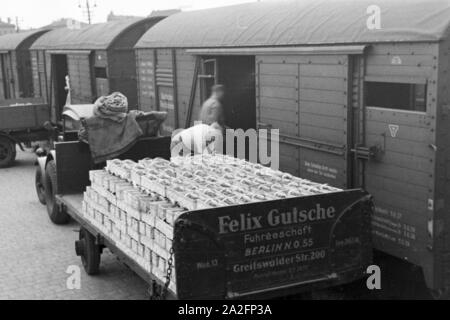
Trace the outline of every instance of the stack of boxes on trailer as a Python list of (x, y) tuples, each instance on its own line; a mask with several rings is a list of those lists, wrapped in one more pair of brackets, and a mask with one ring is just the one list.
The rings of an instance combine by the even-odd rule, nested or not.
[[(91, 185), (85, 192), (83, 206), (83, 215), (114, 242), (116, 246), (145, 269), (164, 282), (166, 277), (174, 236), (174, 226), (177, 219), (186, 212), (203, 209), (207, 209), (319, 194), (337, 192), (341, 190), (302, 179), (255, 164), (226, 156), (216, 156), (207, 155), (174, 159), (170, 162), (162, 159), (144, 159), (139, 162), (115, 160), (109, 161), (105, 170), (90, 172)], [(172, 275), (170, 289), (176, 292), (176, 277)]]
[[(114, 242), (116, 246), (136, 262), (148, 272), (152, 274), (165, 283), (173, 236), (173, 229), (174, 220), (169, 220), (165, 217), (174, 217), (175, 209), (168, 213), (173, 206), (157, 194), (141, 191), (138, 186), (131, 183), (131, 168), (128, 162), (124, 162), (124, 167), (118, 170), (107, 168), (107, 170), (90, 172), (91, 187), (87, 188), (84, 196), (83, 209), (84, 216)], [(176, 284), (173, 270), (170, 289), (176, 293)], [(176, 210), (181, 214), (182, 210)]]

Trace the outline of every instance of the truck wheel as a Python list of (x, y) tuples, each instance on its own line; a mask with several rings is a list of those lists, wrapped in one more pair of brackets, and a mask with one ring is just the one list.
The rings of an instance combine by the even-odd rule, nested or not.
[(35, 185), (38, 198), (41, 204), (46, 205), (45, 187), (44, 185), (43, 178), (44, 178), (41, 167), (38, 165), (36, 170), (35, 177)]
[(50, 219), (54, 224), (59, 225), (63, 225), (69, 222), (70, 217), (67, 213), (60, 209), (56, 202), (57, 181), (56, 164), (54, 160), (53, 160), (48, 163), (46, 167), (45, 178), (45, 200), (47, 207), (47, 211)]
[(81, 257), (82, 263), (85, 270), (88, 275), (98, 275), (99, 271), (101, 256), (101, 250), (100, 245), (96, 244), (96, 240), (94, 236), (86, 230), (82, 228), (79, 234), (79, 240), (75, 244), (76, 255)]
[(14, 142), (9, 139), (5, 137), (0, 137), (0, 168), (3, 168), (8, 167), (15, 161), (16, 155), (16, 147)]

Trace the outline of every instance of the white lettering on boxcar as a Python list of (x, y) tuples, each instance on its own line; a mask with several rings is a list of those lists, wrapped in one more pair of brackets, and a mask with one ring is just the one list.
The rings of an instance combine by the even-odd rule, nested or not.
[(367, 20), (367, 28), (370, 30), (380, 30), (381, 28), (381, 9), (379, 6), (375, 5), (370, 5), (367, 9), (366, 13), (370, 15), (369, 16)]

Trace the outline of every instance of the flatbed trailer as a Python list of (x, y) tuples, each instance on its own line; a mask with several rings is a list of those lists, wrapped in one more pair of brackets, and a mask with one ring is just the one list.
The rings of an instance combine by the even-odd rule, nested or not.
[(29, 98), (31, 99), (24, 99), (4, 100), (0, 101), (0, 168), (9, 166), (14, 162), (16, 155), (16, 144), (23, 149), (22, 144), (28, 144), (32, 142), (49, 140), (53, 135), (52, 127), (50, 123), (51, 119), (51, 112), (50, 105), (44, 103), (39, 99)]
[[(76, 242), (76, 253), (82, 257), (83, 265), (88, 274), (97, 274), (102, 248), (106, 247), (139, 276), (150, 285), (152, 295), (172, 299), (261, 299), (290, 296), (304, 292), (353, 282), (364, 277), (372, 259), (370, 217), (373, 211), (371, 197), (363, 190), (351, 190), (327, 194), (187, 212), (175, 222), (173, 247), (174, 267), (177, 292), (170, 288), (168, 283), (148, 272), (123, 251), (112, 238), (85, 218), (82, 209), (83, 193), (89, 184), (89, 170), (102, 168), (93, 166), (88, 146), (79, 142), (55, 143), (56, 169), (55, 201), (57, 209), (71, 217), (81, 225), (80, 240)], [(118, 158), (136, 161), (145, 158), (170, 158), (170, 138), (147, 138), (141, 140), (128, 152)], [(301, 212), (310, 216), (305, 221), (296, 223), (282, 222), (281, 216)], [(228, 230), (223, 221), (235, 221), (241, 227)], [(258, 241), (252, 243), (251, 237), (260, 237)], [(270, 252), (271, 248), (282, 248)], [(327, 212), (334, 214), (318, 214)], [(257, 220), (258, 224), (252, 225)]]

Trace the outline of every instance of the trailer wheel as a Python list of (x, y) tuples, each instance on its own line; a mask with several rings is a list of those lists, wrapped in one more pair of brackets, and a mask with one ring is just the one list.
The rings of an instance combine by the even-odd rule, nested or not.
[(98, 275), (99, 271), (101, 256), (101, 250), (100, 245), (96, 244), (96, 240), (94, 236), (86, 230), (82, 228), (79, 234), (79, 240), (75, 244), (76, 255), (81, 257), (82, 263), (85, 270), (88, 275)]
[(38, 165), (36, 170), (35, 177), (35, 183), (37, 195), (39, 200), (41, 204), (46, 205), (46, 201), (45, 188), (43, 180), (44, 177), (42, 171), (41, 167)]
[(63, 225), (68, 223), (71, 217), (57, 205), (56, 201), (57, 181), (56, 164), (54, 160), (53, 160), (48, 163), (46, 167), (45, 178), (45, 200), (47, 207), (47, 211), (50, 219), (54, 224), (59, 225)]
[(15, 161), (16, 155), (16, 147), (14, 142), (9, 139), (5, 137), (0, 137), (0, 168), (10, 167), (9, 166)]

